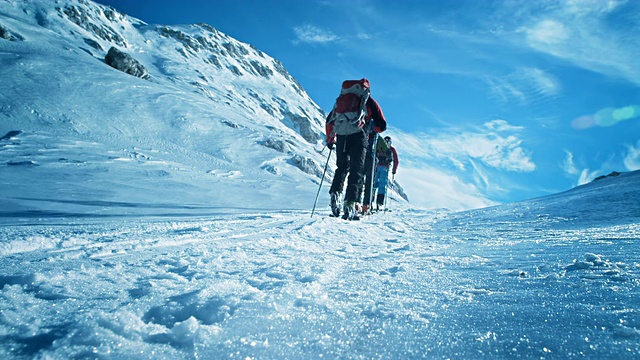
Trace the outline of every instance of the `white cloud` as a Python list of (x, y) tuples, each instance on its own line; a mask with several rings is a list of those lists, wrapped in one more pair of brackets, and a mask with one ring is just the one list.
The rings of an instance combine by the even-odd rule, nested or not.
[(296, 39), (293, 43), (328, 43), (338, 41), (340, 38), (332, 32), (325, 30), (319, 28), (313, 25), (305, 24), (306, 25), (298, 26), (293, 29), (296, 35)]
[(576, 175), (580, 173), (580, 172), (575, 163), (574, 159), (574, 155), (571, 151), (565, 150), (566, 154), (566, 156), (562, 165), (563, 170), (567, 173), (571, 175)]
[(409, 196), (412, 203), (423, 206), (442, 206), (457, 210), (489, 206), (496, 204), (488, 195), (504, 193), (503, 184), (507, 181), (504, 172), (529, 172), (537, 168), (522, 145), (522, 140), (517, 136), (524, 128), (510, 125), (506, 120), (493, 120), (478, 128), (462, 132), (451, 129), (431, 134), (409, 134), (397, 129), (388, 130), (400, 155), (400, 166), (397, 178)]
[(523, 142), (517, 136), (504, 133), (517, 133), (524, 128), (512, 126), (503, 120), (495, 120), (483, 124), (486, 130), (470, 131), (459, 133), (440, 134), (426, 141), (437, 156), (454, 159), (463, 163), (468, 163), (469, 158), (480, 161), (491, 167), (501, 170), (521, 172), (530, 172), (535, 170), (536, 166), (527, 153), (521, 146)]
[(589, 169), (583, 169), (580, 175), (577, 186), (578, 185), (583, 185), (592, 181), (595, 177), (595, 175), (594, 174), (590, 174)]
[(525, 103), (527, 98), (524, 92), (515, 85), (509, 81), (503, 78), (497, 77), (486, 77), (485, 80), (488, 84), (489, 87), (492, 94), (496, 96), (499, 101), (503, 103), (508, 103), (512, 97), (518, 99), (520, 102)]
[(519, 131), (524, 130), (524, 127), (520, 126), (514, 126), (509, 124), (506, 120), (497, 119), (488, 122), (484, 124), (484, 127), (494, 131), (501, 131), (499, 132), (506, 131)]
[(640, 141), (638, 141), (637, 146), (629, 145), (627, 150), (628, 150), (624, 158), (624, 163), (628, 171), (634, 171), (640, 169)]
[(524, 29), (529, 42), (536, 44), (561, 44), (565, 42), (570, 38), (567, 30), (563, 24), (554, 20), (543, 20), (530, 28)]
[(557, 79), (553, 76), (547, 72), (537, 68), (526, 68), (521, 70), (523, 77), (529, 79), (536, 90), (541, 92), (547, 95), (557, 95), (561, 92), (561, 87)]
[[(636, 37), (636, 28), (631, 26), (625, 28), (611, 24), (611, 14), (614, 10), (621, 11), (637, 12), (637, 3), (624, 1), (582, 0), (572, 0), (550, 7), (538, 17), (532, 17), (533, 21), (517, 30), (525, 35), (526, 44), (535, 50), (543, 52), (571, 62), (583, 68), (610, 76), (625, 78), (633, 83), (640, 84), (640, 61), (637, 56), (640, 46), (640, 42), (629, 40)], [(622, 9), (624, 5), (629, 5), (629, 9)]]
[(585, 168), (577, 171), (579, 172), (574, 175), (579, 175), (576, 185), (577, 186), (583, 185), (591, 182), (597, 177), (604, 173), (600, 170), (591, 171), (589, 168)]
[(488, 84), (493, 94), (503, 103), (507, 103), (514, 99), (522, 103), (531, 105), (536, 102), (542, 102), (560, 95), (562, 88), (559, 81), (552, 75), (548, 72), (538, 68), (524, 67), (526, 68), (519, 68), (512, 72), (504, 76), (488, 76), (484, 78)]
[(422, 168), (415, 168), (410, 165), (408, 166), (403, 166), (396, 177), (407, 193), (412, 204), (428, 208), (438, 208), (443, 207), (456, 211), (487, 207), (498, 204), (485, 195), (473, 184), (465, 183), (455, 174), (446, 173), (440, 169), (426, 167)]
[(627, 0), (606, 0), (608, 1), (600, 0), (567, 0), (567, 11), (573, 14), (580, 16), (595, 16), (609, 13), (617, 8), (627, 2)]
[(474, 179), (476, 184), (481, 184), (483, 185), (485, 189), (490, 187), (491, 183), (489, 176), (473, 159), (470, 159), (470, 162), (473, 167), (474, 171)]
[(591, 182), (597, 177), (603, 174), (607, 174), (613, 171), (622, 171), (622, 167), (628, 171), (640, 170), (640, 141), (638, 141), (636, 146), (628, 144), (626, 153), (611, 153), (605, 158), (599, 157), (588, 163), (592, 168), (598, 168), (592, 171), (585, 160), (576, 163), (573, 152), (565, 150), (566, 155), (562, 165), (562, 170), (573, 178), (577, 177), (576, 181), (576, 185), (582, 185)]

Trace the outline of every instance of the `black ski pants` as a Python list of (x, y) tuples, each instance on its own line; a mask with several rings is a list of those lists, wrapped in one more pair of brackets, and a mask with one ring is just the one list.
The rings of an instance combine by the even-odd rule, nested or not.
[(367, 148), (367, 137), (364, 131), (349, 135), (338, 135), (337, 140), (335, 145), (337, 158), (336, 163), (337, 167), (329, 193), (340, 192), (341, 194), (344, 184), (345, 178), (348, 176), (347, 186), (344, 198), (345, 202), (352, 201), (359, 201), (359, 196), (364, 180), (364, 167)]

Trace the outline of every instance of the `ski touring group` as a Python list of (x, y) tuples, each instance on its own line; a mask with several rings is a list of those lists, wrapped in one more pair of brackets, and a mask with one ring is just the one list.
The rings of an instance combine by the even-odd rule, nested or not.
[(360, 216), (369, 214), (373, 211), (386, 209), (387, 189), (389, 185), (389, 171), (395, 176), (399, 163), (397, 151), (391, 144), (391, 137), (387, 136), (383, 138), (380, 134), (387, 129), (387, 122), (381, 107), (371, 95), (370, 81), (365, 78), (358, 80), (344, 80), (340, 93), (326, 120), (326, 143), (330, 151), (336, 150), (336, 171), (329, 191), (332, 216), (338, 217), (342, 214), (344, 220), (359, 220)]

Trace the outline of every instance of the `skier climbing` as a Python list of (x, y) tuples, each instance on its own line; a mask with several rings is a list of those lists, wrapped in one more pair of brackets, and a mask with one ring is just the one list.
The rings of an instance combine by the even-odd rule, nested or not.
[(392, 141), (390, 136), (385, 136), (383, 141), (377, 141), (376, 154), (377, 162), (376, 173), (374, 183), (374, 189), (377, 189), (377, 194), (376, 203), (377, 209), (384, 207), (389, 177), (389, 170), (392, 162), (392, 173), (395, 177), (399, 163), (398, 155), (396, 149), (392, 145)]
[(332, 212), (334, 216), (339, 216), (340, 212), (344, 182), (348, 175), (347, 185), (344, 197), (343, 218), (351, 220), (358, 219), (360, 189), (362, 188), (364, 177), (364, 166), (369, 136), (374, 136), (386, 130), (387, 122), (380, 106), (370, 95), (370, 82), (366, 79), (360, 80), (348, 80), (343, 82), (341, 92), (335, 104), (326, 121), (327, 146), (331, 149), (336, 148), (337, 166), (330, 191)]

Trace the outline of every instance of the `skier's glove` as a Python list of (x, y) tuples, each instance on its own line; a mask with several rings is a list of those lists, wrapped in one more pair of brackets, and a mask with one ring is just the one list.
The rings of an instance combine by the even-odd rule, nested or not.
[(329, 143), (328, 142), (327, 147), (329, 150), (333, 150), (334, 146), (334, 143)]

